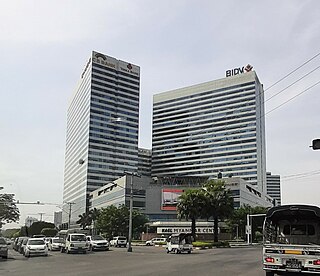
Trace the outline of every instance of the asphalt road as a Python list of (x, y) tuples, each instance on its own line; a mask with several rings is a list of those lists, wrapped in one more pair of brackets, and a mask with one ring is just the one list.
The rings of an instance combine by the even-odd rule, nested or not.
[(133, 252), (128, 253), (125, 248), (111, 248), (111, 250), (106, 252), (90, 252), (86, 254), (68, 254), (57, 252), (50, 252), (49, 257), (36, 257), (26, 258), (14, 251), (10, 250), (8, 260), (0, 260), (0, 274), (5, 276), (18, 275), (28, 276), (43, 275), (47, 276), (54, 275), (78, 276), (85, 275), (140, 275), (190, 275), (195, 276), (199, 275), (246, 276), (261, 276), (266, 274), (262, 271), (261, 256), (262, 251), (261, 247), (227, 248), (200, 250), (195, 250), (190, 254), (167, 254), (164, 248), (158, 247), (134, 246)]

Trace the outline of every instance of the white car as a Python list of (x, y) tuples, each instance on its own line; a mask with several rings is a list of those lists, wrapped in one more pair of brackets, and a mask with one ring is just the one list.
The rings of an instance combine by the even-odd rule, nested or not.
[(60, 250), (60, 249), (63, 244), (63, 239), (62, 239), (58, 237), (53, 237), (55, 238), (50, 238), (50, 240), (48, 244), (48, 250), (52, 251), (56, 250)]
[(148, 246), (152, 246), (157, 245), (166, 244), (166, 238), (153, 238), (153, 239), (146, 241), (146, 245)]
[(89, 244), (89, 249), (90, 251), (99, 250), (109, 250), (109, 242), (101, 236), (97, 235), (93, 235), (95, 236), (87, 236), (87, 240)]
[(126, 247), (127, 243), (127, 241), (126, 237), (122, 236), (116, 236), (118, 237), (113, 237), (113, 238), (110, 242), (110, 246), (119, 247), (124, 246), (122, 247)]
[(25, 257), (36, 256), (48, 256), (48, 249), (43, 238), (30, 238), (29, 240), (28, 238), (27, 244), (26, 244), (24, 253)]

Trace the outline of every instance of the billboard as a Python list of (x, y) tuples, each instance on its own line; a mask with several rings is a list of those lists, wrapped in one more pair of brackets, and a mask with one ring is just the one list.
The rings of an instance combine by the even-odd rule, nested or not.
[(162, 189), (162, 199), (161, 210), (176, 210), (176, 207), (178, 203), (178, 199), (180, 195), (185, 191), (181, 189)]

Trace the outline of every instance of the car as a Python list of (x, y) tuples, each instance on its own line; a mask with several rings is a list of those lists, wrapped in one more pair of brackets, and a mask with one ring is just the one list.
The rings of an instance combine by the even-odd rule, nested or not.
[(159, 245), (166, 244), (166, 240), (167, 242), (166, 238), (153, 238), (150, 240), (146, 241), (146, 245), (148, 246)]
[(63, 244), (60, 249), (62, 253), (65, 252), (68, 254), (72, 252), (81, 252), (85, 255), (89, 247), (89, 243), (87, 242), (86, 235), (81, 233), (71, 233), (69, 234), (68, 234)]
[(25, 253), (25, 248), (29, 238), (27, 237), (23, 239), (21, 244), (19, 248), (19, 253), (24, 255)]
[(3, 259), (7, 259), (8, 257), (8, 246), (6, 240), (2, 237), (0, 237), (0, 255)]
[(25, 238), (29, 238), (27, 237), (19, 237), (17, 241), (16, 248), (15, 250), (18, 252), (20, 252), (22, 244)]
[(43, 238), (29, 238), (25, 247), (25, 257), (38, 256), (48, 256), (48, 249)]
[(52, 251), (56, 250), (60, 250), (60, 249), (63, 244), (63, 239), (62, 239), (58, 237), (52, 237), (54, 238), (50, 238), (48, 245), (48, 250)]
[(126, 247), (127, 243), (127, 238), (123, 236), (115, 236), (117, 237), (113, 237), (113, 238), (110, 242), (110, 246), (119, 247)]
[(87, 240), (89, 244), (89, 251), (100, 250), (109, 250), (109, 243), (106, 239), (99, 235), (95, 235), (91, 236), (87, 236)]

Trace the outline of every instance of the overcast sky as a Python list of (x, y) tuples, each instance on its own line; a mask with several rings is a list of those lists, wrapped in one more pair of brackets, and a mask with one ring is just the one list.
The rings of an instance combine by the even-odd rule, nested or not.
[[(41, 212), (46, 220), (52, 221), (56, 203), (62, 203), (65, 142), (66, 130), (66, 113), (69, 101), (92, 50), (139, 65), (141, 69), (141, 101), (139, 146), (151, 149), (152, 96), (157, 93), (225, 77), (225, 70), (251, 64), (266, 89), (281, 78), (320, 52), (320, 0), (271, 0), (267, 1), (247, 0), (207, 0), (175, 1), (171, 0), (153, 1), (140, 0), (88, 1), (0, 0), (0, 54), (1, 58), (0, 73), (1, 108), (0, 125), (1, 136), (0, 151), (0, 184), (7, 193), (15, 193), (17, 199), (23, 202), (39, 201), (54, 204), (42, 206), (19, 205), (22, 216), (19, 223), (23, 223), (26, 216), (40, 217)], [(266, 115), (267, 170), (282, 176), (282, 203), (302, 203), (320, 205), (320, 151), (313, 151), (309, 146), (313, 138), (320, 138), (320, 84)], [(267, 112), (280, 105), (319, 81), (319, 69), (265, 103)], [(265, 99), (269, 98), (320, 65), (320, 55), (272, 89), (266, 90)], [(292, 178), (285, 176), (298, 175)]]

